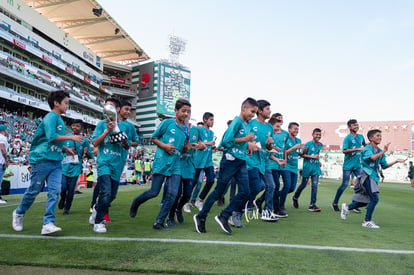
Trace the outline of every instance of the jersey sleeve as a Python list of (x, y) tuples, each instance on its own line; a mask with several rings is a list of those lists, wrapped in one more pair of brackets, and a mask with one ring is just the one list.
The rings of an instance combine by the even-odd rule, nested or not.
[(100, 121), (96, 127), (93, 133), (92, 138), (92, 142), (93, 142), (104, 132), (105, 128), (106, 121)]
[(238, 131), (240, 127), (240, 121), (235, 119), (234, 119), (225, 132), (222, 139), (221, 144), (224, 148), (230, 148), (234, 146), (235, 144), (235, 138)]
[(162, 121), (158, 128), (155, 131), (152, 135), (151, 138), (156, 139), (160, 139), (166, 132), (168, 128), (168, 127), (172, 121), (171, 119), (167, 119), (167, 120)]

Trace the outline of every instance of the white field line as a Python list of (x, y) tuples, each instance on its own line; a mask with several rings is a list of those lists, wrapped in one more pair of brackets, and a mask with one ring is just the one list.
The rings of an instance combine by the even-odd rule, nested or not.
[(118, 238), (104, 237), (91, 237), (69, 236), (61, 236), (57, 237), (49, 236), (27, 235), (9, 234), (0, 234), (0, 238), (29, 239), (41, 239), (57, 241), (62, 240), (70, 240), (93, 241), (110, 241), (143, 242), (173, 243), (207, 244), (212, 245), (252, 246), (259, 247), (270, 247), (279, 248), (298, 249), (321, 250), (337, 251), (356, 252), (363, 252), (393, 254), (414, 254), (414, 250), (402, 250), (382, 249), (366, 248), (346, 247), (324, 246), (305, 245), (295, 244), (282, 244), (270, 243), (250, 242), (220, 241), (198, 240), (172, 239), (148, 238), (132, 238), (122, 237)]

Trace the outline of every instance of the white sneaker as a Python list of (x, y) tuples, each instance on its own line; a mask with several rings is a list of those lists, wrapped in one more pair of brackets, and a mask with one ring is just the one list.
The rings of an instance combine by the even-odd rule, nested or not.
[(183, 207), (183, 211), (187, 213), (191, 213), (191, 209), (190, 206), (191, 204), (190, 203), (186, 203)]
[(23, 229), (23, 223), (24, 215), (22, 214), (18, 214), (17, 215), (16, 210), (14, 210), (12, 216), (12, 226), (15, 231), (22, 231)]
[(3, 199), (0, 198), (0, 204), (7, 204), (7, 201)]
[(94, 229), (93, 227), (94, 232), (99, 233), (105, 233), (107, 232), (106, 227), (104, 223), (100, 223), (98, 224), (94, 224)]
[(199, 200), (197, 200), (195, 204), (195, 205), (199, 210), (200, 212), (202, 210), (203, 206), (203, 201)]
[(348, 213), (349, 215), (349, 210), (347, 204), (345, 203), (344, 202), (341, 206), (341, 214), (340, 212), (341, 219), (346, 220)]
[(92, 209), (92, 212), (89, 218), (89, 223), (92, 225), (96, 224), (95, 223), (95, 221), (97, 213), (95, 206), (95, 204)]
[(379, 226), (373, 221), (365, 221), (362, 223), (362, 227), (371, 228), (377, 229), (381, 227)]
[(41, 232), (42, 235), (45, 235), (53, 233), (62, 231), (63, 230), (59, 227), (55, 226), (55, 224), (51, 222), (52, 223), (49, 223), (45, 225), (43, 225)]
[(264, 221), (270, 222), (274, 222), (278, 221), (278, 217), (272, 212), (268, 210), (264, 210), (262, 213), (262, 215), (261, 219)]

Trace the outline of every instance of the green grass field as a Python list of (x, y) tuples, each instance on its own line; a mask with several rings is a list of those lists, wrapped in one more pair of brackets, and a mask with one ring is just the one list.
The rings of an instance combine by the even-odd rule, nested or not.
[[(129, 206), (133, 197), (143, 192), (147, 187), (132, 185), (120, 187), (118, 196), (110, 209), (111, 223), (107, 225), (108, 234), (95, 234), (88, 222), (91, 190), (82, 190), (84, 194), (76, 195), (70, 216), (63, 216), (61, 210), (57, 210), (57, 224), (64, 230), (50, 237), (41, 237), (42, 216), (45, 206), (46, 194), (40, 194), (34, 204), (25, 216), (23, 232), (14, 232), (11, 227), (11, 213), (20, 201), (21, 195), (8, 196), (9, 204), (0, 206), (0, 224), (1, 250), (0, 265), (18, 265), (48, 267), (48, 273), (53, 272), (54, 268), (67, 268), (139, 272), (148, 273), (209, 274), (394, 274), (414, 274), (414, 221), (413, 217), (414, 201), (414, 190), (408, 183), (381, 183), (380, 201), (374, 213), (374, 219), (382, 228), (370, 229), (360, 227), (365, 214), (350, 213), (346, 221), (341, 220), (338, 213), (333, 212), (330, 205), (339, 182), (332, 180), (321, 180), (318, 195), (318, 206), (322, 207), (322, 213), (308, 213), (307, 208), (310, 197), (310, 188), (305, 189), (299, 201), (300, 209), (294, 209), (291, 205), (291, 196), (288, 197), (287, 206), (289, 217), (276, 223), (267, 223), (257, 220), (251, 222), (243, 229), (234, 229), (232, 235), (225, 234), (214, 221), (214, 217), (222, 208), (214, 206), (207, 221), (207, 234), (198, 234), (195, 230), (191, 214), (184, 213), (186, 219), (184, 224), (179, 225), (166, 232), (155, 231), (151, 227), (159, 210), (160, 196), (148, 202), (140, 207), (137, 217), (133, 219), (129, 217)], [(348, 188), (342, 198), (341, 202), (350, 202), (352, 189)], [(377, 249), (372, 252), (356, 249)]]

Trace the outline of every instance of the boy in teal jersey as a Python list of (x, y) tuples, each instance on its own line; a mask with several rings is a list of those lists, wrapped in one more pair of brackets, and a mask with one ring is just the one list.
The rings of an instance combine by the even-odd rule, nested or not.
[(309, 178), (311, 178), (311, 196), (310, 205), (308, 210), (312, 212), (320, 212), (322, 209), (316, 206), (317, 194), (319, 177), (322, 173), (320, 168), (321, 164), (319, 160), (319, 155), (323, 145), (319, 142), (321, 138), (321, 129), (315, 128), (312, 134), (313, 140), (306, 143), (300, 157), (304, 158), (303, 164), (302, 175), (302, 183), (298, 187), (292, 199), (294, 208), (299, 208), (298, 200), (302, 191), (307, 185)]
[(195, 205), (201, 210), (203, 201), (209, 192), (210, 192), (211, 188), (215, 181), (214, 168), (212, 157), (212, 149), (215, 144), (215, 139), (214, 132), (210, 130), (214, 124), (214, 116), (211, 112), (206, 112), (203, 116), (204, 125), (198, 128), (199, 132), (199, 140), (203, 142), (205, 146), (205, 150), (198, 150), (194, 155), (195, 160), (194, 161), (196, 169), (194, 180), (196, 182), (199, 180), (201, 171), (204, 171), (206, 176), (206, 183), (204, 187), (199, 196), (199, 200), (195, 201)]
[[(273, 126), (273, 145), (274, 151), (277, 151), (277, 153), (271, 153), (266, 160), (266, 170), (270, 169), (272, 173), (272, 177), (275, 184), (275, 188), (273, 198), (273, 210), (276, 215), (280, 214), (279, 213), (280, 207), (279, 203), (280, 193), (280, 178), (282, 169), (286, 166), (285, 158), (285, 144), (289, 133), (281, 128), (283, 124), (283, 116), (279, 113), (274, 113), (268, 122)], [(265, 193), (256, 201), (256, 205), (259, 209), (259, 212), (262, 212), (262, 205), (265, 200)]]
[[(334, 199), (332, 205), (333, 210), (337, 212), (339, 211), (338, 203), (340, 198), (344, 191), (347, 187), (349, 183), (350, 177), (352, 173), (357, 177), (362, 173), (361, 164), (361, 152), (366, 144), (363, 136), (357, 133), (359, 129), (359, 125), (356, 119), (352, 119), (347, 122), (348, 128), (350, 132), (345, 138), (343, 144), (344, 161), (343, 168), (343, 172), (342, 183), (338, 188)], [(360, 213), (361, 211), (357, 208), (355, 208), (354, 211)]]
[(232, 199), (230, 203), (219, 215), (215, 217), (215, 221), (219, 224), (222, 230), (231, 235), (231, 229), (228, 224), (228, 220), (232, 213), (242, 208), (250, 193), (248, 181), (248, 175), (246, 165), (246, 159), (248, 151), (253, 152), (260, 149), (255, 143), (248, 143), (254, 139), (254, 135), (251, 131), (250, 126), (248, 122), (254, 117), (258, 109), (257, 101), (251, 98), (247, 98), (242, 105), (240, 116), (235, 118), (225, 132), (219, 147), (223, 147), (223, 157), (220, 163), (219, 175), (216, 186), (213, 192), (209, 194), (202, 209), (198, 215), (194, 215), (195, 228), (198, 233), (206, 233), (205, 222), (208, 214), (215, 201), (222, 197), (227, 190), (230, 180), (235, 177), (238, 187), (238, 194)]
[(180, 159), (182, 153), (186, 153), (189, 149), (189, 131), (188, 127), (185, 123), (186, 118), (190, 115), (191, 105), (189, 101), (181, 98), (176, 101), (175, 108), (176, 118), (164, 119), (152, 136), (152, 141), (157, 147), (152, 170), (153, 174), (151, 189), (138, 196), (133, 199), (130, 209), (130, 217), (135, 217), (139, 206), (148, 200), (157, 196), (161, 189), (163, 182), (168, 185), (167, 192), (159, 213), (153, 226), (153, 229), (160, 230), (166, 230), (164, 222), (173, 205), (178, 193), (181, 182), (181, 164)]
[[(189, 137), (191, 145), (191, 149), (187, 152), (182, 154), (182, 156), (180, 160), (181, 164), (181, 183), (179, 191), (176, 199), (172, 208), (171, 209), (167, 223), (169, 227), (175, 225), (175, 221), (174, 217), (177, 216), (177, 220), (180, 224), (184, 222), (184, 218), (182, 212), (184, 205), (189, 201), (191, 194), (193, 185), (193, 181), (196, 173), (196, 169), (194, 163), (194, 156), (197, 151), (195, 150), (204, 150), (206, 147), (204, 143), (199, 140), (199, 132), (197, 128), (192, 126), (189, 122), (189, 118), (188, 116), (186, 123), (188, 125), (190, 133)], [(168, 194), (168, 189), (167, 192), (163, 191)]]
[(398, 159), (388, 164), (385, 157), (385, 154), (388, 150), (390, 143), (386, 144), (383, 151), (378, 147), (382, 140), (381, 130), (375, 129), (370, 131), (366, 134), (370, 143), (364, 147), (361, 153), (362, 163), (362, 170), (361, 175), (358, 179), (354, 189), (355, 193), (352, 198), (352, 203), (348, 205), (345, 203), (342, 204), (341, 214), (341, 218), (345, 220), (350, 210), (367, 205), (367, 209), (365, 217), (361, 227), (372, 228), (380, 228), (372, 219), (373, 212), (379, 200), (379, 188), (378, 183), (380, 179), (379, 170), (381, 166), (383, 169), (387, 169), (397, 163), (401, 163), (406, 160)]
[[(106, 233), (106, 227), (104, 221), (104, 217), (108, 212), (108, 208), (111, 202), (115, 199), (119, 185), (119, 183), (123, 169), (125, 165), (127, 154), (130, 144), (130, 137), (128, 137), (126, 141), (121, 143), (110, 143), (110, 135), (112, 131), (117, 125), (120, 131), (122, 131), (126, 134), (128, 130), (127, 125), (118, 118), (118, 122), (108, 118), (100, 121), (97, 125), (92, 136), (93, 146), (98, 149), (97, 160), (97, 173), (98, 177), (97, 184), (94, 191), (97, 190), (99, 199), (98, 199), (91, 215), (89, 219), (89, 223), (94, 225), (93, 230), (97, 233)], [(106, 99), (105, 103), (114, 106), (118, 114), (120, 107), (120, 101), (117, 99), (113, 97)]]
[[(250, 121), (249, 124), (251, 131), (255, 136), (254, 142), (262, 149), (251, 153), (246, 159), (246, 163), (248, 172), (250, 193), (247, 201), (246, 210), (252, 207), (257, 194), (265, 188), (265, 209), (262, 213), (262, 221), (275, 222), (278, 218), (273, 213), (273, 197), (275, 185), (273, 180), (268, 174), (265, 178), (265, 163), (270, 154), (267, 151), (268, 145), (273, 143), (272, 135), (273, 133), (273, 127), (265, 121), (270, 118), (271, 113), (269, 101), (264, 100), (257, 100), (258, 105), (257, 118)], [(232, 214), (231, 222), (237, 227), (244, 227), (240, 222), (241, 209)]]
[(287, 137), (285, 147), (285, 157), (286, 165), (282, 171), (283, 187), (280, 193), (280, 199), (279, 203), (280, 207), (278, 215), (280, 217), (287, 217), (288, 215), (285, 208), (285, 202), (288, 194), (294, 191), (295, 189), (298, 177), (298, 165), (299, 153), (301, 146), (301, 140), (297, 136), (299, 129), (299, 124), (295, 122), (291, 122), (288, 127), (289, 136)]
[(32, 171), (30, 185), (24, 194), (19, 205), (13, 212), (13, 221), (12, 226), (15, 231), (23, 231), (23, 219), (26, 212), (32, 205), (36, 197), (41, 191), (46, 181), (48, 188), (48, 197), (46, 203), (46, 211), (43, 218), (43, 226), (41, 232), (44, 235), (63, 230), (55, 225), (55, 211), (61, 189), (62, 170), (62, 166), (61, 162), (63, 158), (62, 151), (69, 155), (75, 155), (74, 151), (65, 147), (64, 142), (68, 140), (75, 142), (83, 142), (83, 137), (78, 135), (65, 136), (65, 126), (61, 116), (67, 111), (69, 104), (69, 94), (65, 91), (60, 90), (49, 93), (47, 101), (51, 111), (44, 118), (36, 130), (31, 146), (29, 159)]
[[(76, 185), (78, 181), (79, 176), (82, 171), (82, 160), (84, 154), (89, 159), (92, 157), (93, 153), (91, 148), (87, 139), (84, 139), (82, 143), (78, 143), (71, 141), (65, 141), (64, 144), (66, 147), (72, 149), (76, 154), (72, 156), (65, 154), (62, 163), (62, 175), (60, 199), (58, 206), (59, 209), (63, 209), (63, 214), (68, 216), (71, 207), (74, 195)], [(71, 126), (73, 133), (68, 133), (67, 136), (77, 135), (81, 135), (81, 131), (83, 130), (83, 124), (82, 120), (77, 119), (72, 122)]]

